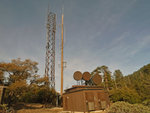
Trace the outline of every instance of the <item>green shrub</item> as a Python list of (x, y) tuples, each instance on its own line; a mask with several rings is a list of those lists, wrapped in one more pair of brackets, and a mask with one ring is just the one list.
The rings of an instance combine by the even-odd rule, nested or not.
[(136, 103), (140, 103), (141, 101), (141, 99), (137, 92), (134, 90), (124, 87), (125, 88), (118, 89), (114, 89), (110, 91), (110, 99), (112, 102), (123, 101), (128, 102), (132, 104)]
[(4, 99), (4, 103), (6, 103), (10, 105), (15, 104), (19, 102), (32, 103), (36, 103), (49, 104), (54, 105), (56, 104), (56, 100), (57, 94), (55, 90), (55, 89), (48, 87), (44, 85), (43, 86), (39, 86), (35, 87), (37, 86), (32, 87), (28, 87), (28, 91), (27, 91), (19, 96), (21, 97), (19, 98), (15, 95), (13, 95), (11, 94), (9, 89), (7, 89), (5, 95)]
[(37, 101), (41, 103), (49, 103), (55, 105), (56, 103), (56, 91), (53, 89), (48, 88), (44, 87), (43, 88), (39, 88), (41, 89), (37, 92)]
[(146, 100), (141, 103), (146, 106), (149, 106), (150, 108), (150, 99)]
[(23, 95), (22, 100), (22, 102), (29, 103), (36, 103), (37, 101), (37, 94), (35, 94), (32, 90), (27, 92)]
[(146, 106), (144, 106), (140, 104), (130, 104), (126, 102), (115, 102), (117, 103), (113, 103), (108, 110), (108, 113), (150, 113), (150, 108)]

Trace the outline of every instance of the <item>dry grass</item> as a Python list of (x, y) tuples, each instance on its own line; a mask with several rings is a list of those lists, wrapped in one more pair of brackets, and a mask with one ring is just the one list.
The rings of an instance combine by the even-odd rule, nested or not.
[[(56, 108), (48, 109), (42, 108), (40, 109), (26, 109), (18, 110), (17, 113), (70, 113), (72, 112), (68, 112), (62, 111), (62, 108)], [(92, 111), (94, 112), (89, 112), (92, 113), (107, 113), (104, 111)], [(82, 112), (73, 112), (76, 113), (84, 113)]]
[[(23, 109), (17, 110), (17, 113), (70, 113), (72, 112), (63, 111), (63, 108), (56, 107), (52, 108), (44, 108), (44, 105), (40, 104), (35, 104), (31, 103), (33, 104), (24, 104), (24, 107), (21, 108)], [(92, 113), (107, 113), (104, 111), (92, 111), (94, 112), (89, 112)], [(84, 113), (82, 112), (73, 112), (76, 113)]]
[(17, 113), (60, 113), (62, 110), (62, 108), (51, 108), (53, 109), (47, 108), (43, 108), (39, 109), (22, 109), (17, 111)]

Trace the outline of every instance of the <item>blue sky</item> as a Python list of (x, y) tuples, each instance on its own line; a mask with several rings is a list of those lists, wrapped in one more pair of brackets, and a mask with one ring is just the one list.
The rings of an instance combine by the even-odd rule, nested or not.
[(73, 79), (73, 73), (78, 70), (82, 72), (87, 71), (91, 72), (93, 70), (98, 66), (105, 65), (109, 67), (112, 72), (116, 69), (120, 69), (124, 75), (130, 74), (138, 69), (144, 65), (150, 63), (150, 19), (150, 0), (0, 0), (0, 61), (9, 61), (15, 58), (27, 59), (28, 58), (39, 63), (39, 74), (44, 76), (45, 60), (46, 32), (46, 26), (48, 3), (50, 4), (50, 11), (57, 13), (56, 50), (56, 90), (59, 91), (60, 89), (60, 46), (60, 39), (61, 9), (64, 4), (64, 23), (65, 33), (64, 58), (67, 63), (67, 67), (64, 72), (64, 89), (70, 87), (76, 83)]

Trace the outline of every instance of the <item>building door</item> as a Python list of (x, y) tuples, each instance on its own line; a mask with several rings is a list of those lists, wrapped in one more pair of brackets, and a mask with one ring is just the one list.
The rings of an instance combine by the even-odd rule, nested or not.
[(107, 107), (106, 98), (106, 97), (105, 93), (98, 92), (97, 94), (99, 106), (99, 109), (105, 109)]
[(94, 103), (94, 94), (91, 92), (85, 92), (86, 103), (86, 107), (88, 111), (90, 111), (95, 110)]

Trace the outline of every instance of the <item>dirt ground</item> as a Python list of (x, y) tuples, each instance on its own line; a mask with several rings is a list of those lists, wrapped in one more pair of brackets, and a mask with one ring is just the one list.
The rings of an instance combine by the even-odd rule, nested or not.
[(60, 113), (62, 110), (62, 108), (51, 108), (53, 109), (47, 108), (41, 108), (37, 109), (22, 109), (17, 111), (17, 113)]
[[(49, 108), (45, 108), (43, 104), (34, 103), (30, 104), (20, 103), (17, 105), (15, 105), (15, 108), (19, 110), (15, 111), (18, 113), (59, 113), (64, 110), (60, 107)], [(47, 105), (47, 107), (51, 107), (49, 106)]]
[[(71, 112), (67, 112), (62, 110), (62, 108), (57, 108), (47, 109), (43, 108), (41, 109), (22, 109), (17, 111), (17, 113), (73, 113)], [(92, 113), (107, 113), (104, 111), (95, 111), (93, 112), (89, 112)], [(84, 113), (82, 112), (73, 112), (76, 113)]]
[[(63, 111), (63, 108), (59, 107), (49, 108), (44, 108), (42, 104), (24, 104), (22, 108), (21, 106), (21, 109), (16, 111), (16, 113), (72, 113), (70, 112)], [(89, 112), (92, 113), (107, 113), (104, 111), (92, 111), (94, 112)], [(73, 112), (76, 113), (84, 113), (82, 112)]]

